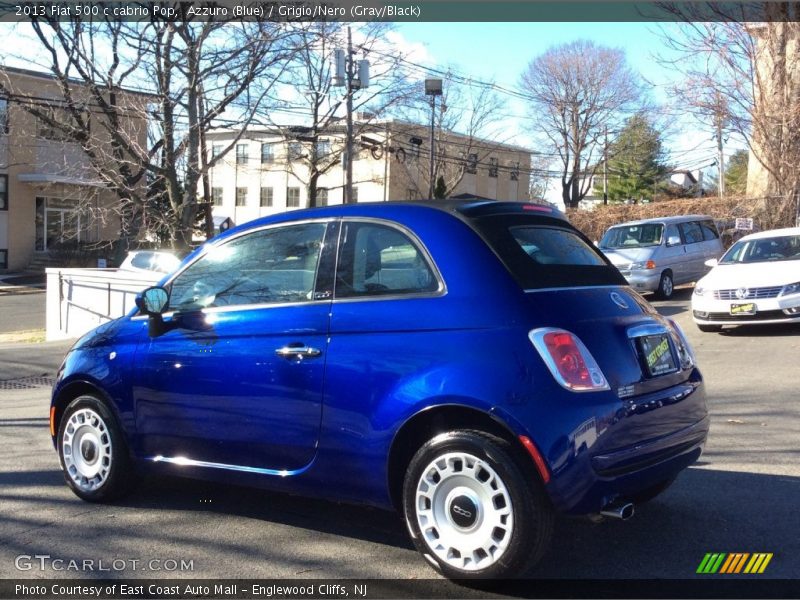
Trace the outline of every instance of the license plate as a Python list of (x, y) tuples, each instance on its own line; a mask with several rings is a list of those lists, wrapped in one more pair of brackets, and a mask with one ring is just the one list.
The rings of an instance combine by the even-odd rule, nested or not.
[(756, 314), (756, 306), (755, 302), (749, 302), (746, 304), (731, 304), (731, 315), (752, 315)]
[(648, 373), (651, 377), (662, 375), (674, 372), (678, 370), (671, 348), (667, 334), (659, 334), (655, 335), (650, 335), (637, 338), (641, 354), (647, 367)]
[(730, 309), (730, 315), (752, 315), (756, 313), (756, 303), (745, 303), (743, 304), (731, 304)]

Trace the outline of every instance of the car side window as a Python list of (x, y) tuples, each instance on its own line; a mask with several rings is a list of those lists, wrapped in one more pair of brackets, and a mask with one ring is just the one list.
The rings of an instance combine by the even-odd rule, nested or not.
[(678, 227), (674, 224), (669, 224), (666, 229), (666, 239), (669, 244), (669, 240), (673, 240), (676, 238), (680, 241), (677, 243), (681, 243), (681, 236)]
[(683, 235), (686, 244), (698, 243), (703, 241), (703, 232), (698, 222), (686, 222), (679, 225)]
[(311, 300), (313, 295), (318, 262), (326, 229), (326, 223), (310, 223), (266, 229), (247, 234), (214, 247), (175, 278), (171, 284), (170, 308), (177, 311), (194, 310), (211, 307), (273, 303), (301, 302)]
[(336, 279), (335, 296), (339, 298), (365, 297), (427, 293), (439, 289), (439, 283), (426, 259), (415, 243), (404, 233), (392, 227), (375, 223), (345, 222), (342, 227)]
[(712, 241), (719, 238), (717, 230), (712, 221), (704, 221), (699, 223), (702, 230), (704, 239), (706, 241)]

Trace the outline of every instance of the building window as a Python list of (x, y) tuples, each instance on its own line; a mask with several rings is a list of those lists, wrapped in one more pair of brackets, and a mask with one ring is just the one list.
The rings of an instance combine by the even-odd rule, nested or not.
[(8, 267), (8, 250), (6, 249), (0, 249), (0, 268), (5, 269), (9, 268)]
[(213, 187), (212, 190), (212, 202), (213, 206), (222, 206), (223, 192), (223, 188), (219, 187)]
[(274, 147), (272, 143), (261, 143), (261, 163), (265, 164), (274, 163)]
[[(67, 114), (63, 109), (47, 106), (40, 109), (43, 114), (43, 118), (38, 118), (38, 137), (53, 141), (69, 141), (69, 137), (65, 131), (58, 127), (57, 123), (66, 124), (69, 122)], [(56, 125), (50, 124), (55, 123)]]
[(212, 144), (211, 154), (211, 158), (213, 159), (218, 157), (222, 154), (223, 148), (223, 144)]
[(9, 133), (8, 110), (8, 100), (5, 98), (0, 98), (0, 133)]
[(331, 145), (330, 141), (326, 140), (321, 140), (316, 142), (315, 147), (315, 156), (317, 160), (323, 159), (327, 157), (331, 154)]
[(236, 197), (235, 206), (246, 206), (247, 202), (247, 187), (236, 187)]
[(489, 159), (488, 177), (498, 178), (498, 159), (493, 157)]
[(415, 188), (408, 188), (407, 191), (407, 196), (409, 200), (418, 200), (419, 198), (419, 193), (417, 189)]
[(352, 202), (355, 203), (359, 201), (358, 187), (353, 185), (352, 190)]
[(316, 206), (328, 206), (328, 188), (318, 188), (316, 194)]
[(0, 210), (8, 210), (8, 175), (0, 175)]
[(303, 150), (301, 142), (289, 142), (288, 147), (288, 156), (289, 160), (297, 160), (303, 158)]
[(287, 195), (286, 204), (287, 208), (296, 208), (300, 207), (300, 187), (287, 187)]
[(510, 176), (510, 181), (518, 181), (520, 172), (520, 162), (519, 161), (511, 163)]
[(261, 187), (260, 192), (260, 207), (273, 207), (273, 187)]
[(477, 174), (477, 169), (478, 157), (477, 153), (469, 153), (467, 156), (467, 160), (465, 166), (465, 172), (471, 174)]
[(237, 144), (236, 149), (236, 162), (240, 165), (248, 163), (249, 155), (248, 157), (249, 148), (248, 144)]

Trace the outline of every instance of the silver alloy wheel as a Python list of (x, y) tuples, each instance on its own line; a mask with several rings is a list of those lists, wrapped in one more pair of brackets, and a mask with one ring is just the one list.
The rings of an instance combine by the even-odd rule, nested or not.
[(505, 484), (496, 472), (482, 459), (464, 452), (453, 452), (440, 455), (425, 468), (418, 482), (415, 497), (416, 517), (423, 539), (430, 550), (442, 561), (455, 568), (467, 571), (474, 571), (487, 568), (496, 563), (510, 544), (514, 525), (513, 511), (510, 494)]
[(663, 275), (662, 278), (661, 290), (663, 295), (668, 298), (672, 294), (674, 287), (672, 279), (669, 275)]
[(109, 429), (101, 416), (89, 407), (78, 410), (71, 415), (65, 427), (62, 440), (62, 451), (65, 468), (70, 478), (78, 488), (85, 492), (89, 492), (97, 489), (108, 479), (112, 462), (112, 447)]

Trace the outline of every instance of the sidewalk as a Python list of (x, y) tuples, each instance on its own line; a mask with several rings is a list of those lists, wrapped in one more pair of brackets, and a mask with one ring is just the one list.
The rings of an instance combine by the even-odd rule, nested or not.
[(36, 293), (43, 293), (46, 287), (46, 277), (44, 273), (38, 273), (25, 272), (21, 273), (16, 273), (0, 275), (0, 296)]

